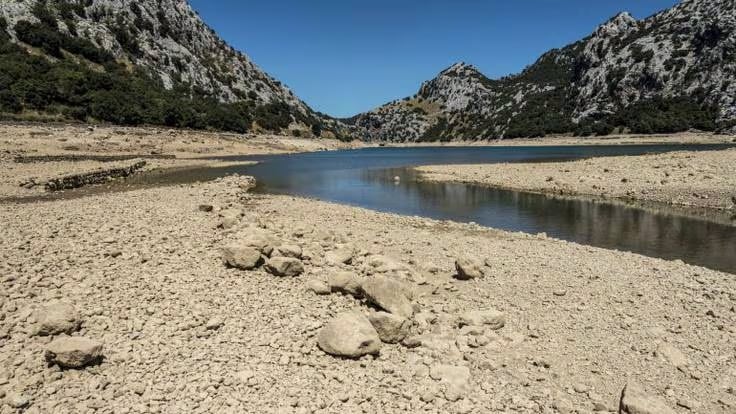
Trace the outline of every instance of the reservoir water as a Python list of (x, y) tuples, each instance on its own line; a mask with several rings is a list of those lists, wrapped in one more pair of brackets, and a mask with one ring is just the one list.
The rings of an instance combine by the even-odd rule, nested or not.
[(438, 164), (520, 162), (551, 162), (603, 156), (633, 155), (681, 150), (702, 150), (721, 149), (725, 146), (617, 145), (607, 146), (512, 147), (461, 147), (381, 148), (282, 155), (229, 157), (225, 160), (256, 160), (258, 165), (197, 169), (136, 176), (126, 181), (125, 186), (132, 189), (140, 185), (159, 185), (204, 181), (235, 173), (254, 175), (258, 183), (257, 192), (308, 197), (386, 212), (462, 222), (474, 222), (480, 225), (511, 231), (520, 231), (534, 234), (543, 232), (552, 237), (594, 246), (633, 252), (668, 259), (680, 259), (686, 262), (736, 274), (736, 224), (730, 219), (715, 220), (682, 213), (665, 206), (650, 205), (645, 206), (591, 199), (562, 198), (455, 183), (438, 183), (418, 181), (411, 166)]

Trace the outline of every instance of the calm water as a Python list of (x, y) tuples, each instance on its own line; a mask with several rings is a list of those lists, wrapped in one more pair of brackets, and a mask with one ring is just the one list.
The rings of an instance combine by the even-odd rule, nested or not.
[[(534, 233), (544, 232), (553, 237), (589, 245), (634, 252), (650, 256), (683, 261), (736, 274), (736, 227), (727, 221), (717, 222), (678, 214), (664, 207), (643, 209), (620, 203), (608, 203), (592, 200), (565, 199), (456, 183), (433, 183), (417, 181), (410, 166), (437, 164), (515, 162), (549, 162), (600, 156), (629, 155), (684, 150), (723, 149), (723, 146), (649, 146), (554, 147), (526, 147), (384, 148), (271, 156), (229, 157), (230, 160), (257, 160), (261, 163), (253, 166), (201, 169), (136, 176), (124, 182), (123, 186), (133, 188), (143, 185), (156, 185), (203, 181), (235, 173), (254, 175), (258, 179), (258, 192), (304, 196), (387, 212), (466, 222), (507, 230)], [(394, 182), (395, 175), (401, 177), (400, 182)]]

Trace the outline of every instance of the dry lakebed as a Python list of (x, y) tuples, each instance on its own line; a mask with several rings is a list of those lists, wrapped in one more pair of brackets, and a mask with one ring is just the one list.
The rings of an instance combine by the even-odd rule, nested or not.
[[(474, 225), (383, 213), (311, 199), (253, 192), (254, 180), (246, 176), (231, 176), (210, 181), (23, 204), (0, 202), (0, 385), (1, 413), (423, 413), (736, 413), (736, 288), (733, 275), (687, 264), (575, 244), (539, 235), (507, 232)], [(430, 179), (467, 181), (532, 190), (600, 195), (593, 186), (610, 197), (647, 195), (658, 201), (733, 210), (735, 150), (585, 160), (533, 168), (522, 164), (421, 168)], [(1, 160), (3, 197), (45, 192), (42, 185), (19, 186), (35, 176), (38, 180), (97, 168), (103, 161), (18, 164), (17, 156), (67, 154), (38, 145), (39, 136), (13, 142)], [(78, 129), (49, 131), (91, 154), (123, 154), (99, 146), (136, 140), (141, 130), (99, 132)], [(205, 151), (200, 140), (220, 140), (159, 130), (158, 135), (172, 150)], [(147, 160), (159, 168), (204, 162), (174, 159)], [(290, 142), (291, 147), (259, 147), (264, 151), (315, 150)], [(247, 143), (227, 143), (249, 154)]]

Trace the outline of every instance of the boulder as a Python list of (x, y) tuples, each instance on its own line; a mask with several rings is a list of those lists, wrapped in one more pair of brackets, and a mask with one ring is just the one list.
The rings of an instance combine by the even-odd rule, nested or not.
[(371, 313), (368, 317), (369, 320), (377, 332), (381, 341), (390, 344), (395, 344), (400, 342), (406, 338), (409, 333), (411, 323), (408, 319), (388, 313), (382, 312)]
[(36, 312), (35, 317), (37, 324), (35, 333), (42, 336), (62, 334), (63, 333), (70, 334), (80, 329), (81, 323), (80, 315), (73, 305), (65, 302), (54, 302), (40, 309)]
[(307, 290), (308, 290), (318, 295), (328, 295), (332, 292), (329, 286), (323, 282), (319, 280), (312, 279), (307, 282), (306, 286)]
[(366, 316), (358, 311), (350, 311), (339, 315), (325, 326), (319, 333), (317, 341), (319, 348), (328, 354), (335, 356), (350, 358), (359, 358), (365, 355), (378, 354), (381, 348), (381, 341), (376, 330)]
[(222, 258), (224, 265), (243, 270), (251, 270), (257, 268), (262, 262), (261, 252), (257, 249), (237, 241), (226, 246), (222, 249)]
[(271, 256), (275, 249), (276, 241), (274, 236), (263, 229), (257, 228), (249, 228), (246, 235), (239, 240), (243, 245), (255, 248), (266, 256)]
[(624, 387), (621, 396), (618, 414), (675, 414), (674, 410), (667, 406), (663, 399), (648, 393), (638, 384), (631, 382)]
[(382, 276), (378, 276), (362, 282), (361, 290), (364, 296), (369, 302), (382, 309), (400, 317), (409, 318), (413, 315), (414, 311), (411, 302), (409, 298), (411, 295), (407, 293), (405, 286), (399, 282)]
[(439, 364), (430, 367), (430, 377), (435, 380), (441, 382), (445, 387), (445, 396), (448, 401), (457, 401), (465, 397), (471, 389), (471, 373), (469, 368), (464, 366), (458, 366)]
[(487, 310), (478, 310), (466, 312), (462, 314), (458, 317), (457, 323), (459, 327), (468, 326), (487, 326), (494, 331), (503, 328), (505, 325), (505, 313), (493, 309), (489, 309)]
[(304, 268), (302, 262), (297, 259), (285, 257), (274, 257), (267, 260), (264, 267), (267, 272), (275, 276), (290, 277), (294, 277), (298, 276), (304, 272)]
[(352, 262), (355, 252), (354, 248), (349, 246), (344, 246), (334, 250), (330, 251), (325, 254), (325, 258), (326, 262), (333, 265), (348, 264)]
[(361, 284), (360, 278), (355, 274), (351, 272), (337, 272), (328, 276), (328, 284), (332, 292), (342, 293), (352, 295), (353, 297), (360, 298), (362, 297)]
[(456, 259), (455, 264), (457, 272), (456, 278), (460, 280), (470, 280), (483, 277), (483, 262), (476, 258), (471, 256), (463, 256)]
[(383, 273), (388, 273), (400, 271), (407, 271), (410, 269), (398, 260), (391, 257), (386, 256), (382, 255), (372, 255), (367, 258), (368, 265), (372, 267), (376, 272)]
[(302, 259), (303, 252), (301, 247), (297, 245), (291, 245), (285, 244), (278, 247), (272, 252), (271, 257), (286, 257), (298, 259)]
[(65, 337), (57, 338), (46, 346), (45, 359), (50, 363), (55, 364), (63, 368), (79, 369), (91, 364), (99, 362), (102, 358), (102, 344), (98, 342), (82, 337)]

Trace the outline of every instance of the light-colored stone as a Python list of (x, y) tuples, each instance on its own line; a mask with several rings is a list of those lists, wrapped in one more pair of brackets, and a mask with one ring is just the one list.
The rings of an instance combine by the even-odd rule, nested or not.
[(457, 273), (456, 277), (460, 280), (470, 280), (480, 278), (484, 276), (483, 271), (483, 262), (474, 257), (465, 255), (457, 258), (455, 262), (455, 266)]
[(274, 257), (267, 260), (264, 267), (267, 272), (276, 276), (291, 277), (295, 277), (300, 275), (305, 271), (302, 262), (297, 259), (285, 257)]
[(376, 306), (393, 314), (401, 317), (408, 318), (412, 316), (414, 312), (411, 302), (408, 297), (405, 286), (399, 282), (382, 276), (366, 279), (362, 284), (361, 289), (366, 299)]
[(663, 343), (659, 345), (657, 352), (658, 355), (663, 358), (677, 368), (681, 368), (686, 367), (689, 363), (687, 356), (681, 351), (672, 345), (667, 343)]
[(312, 279), (306, 282), (306, 289), (318, 295), (330, 295), (331, 291), (330, 287), (322, 281), (314, 279)]
[(302, 258), (303, 251), (301, 247), (297, 245), (284, 244), (276, 248), (271, 255), (273, 257), (285, 257), (298, 259)]
[(469, 368), (464, 366), (457, 366), (441, 364), (435, 364), (430, 369), (430, 377), (435, 380), (441, 382), (445, 387), (445, 395), (448, 400), (455, 401), (462, 399), (469, 393), (471, 386), (471, 373)]
[(96, 341), (81, 337), (71, 337), (63, 336), (56, 339), (46, 346), (45, 358), (49, 363), (56, 364), (63, 368), (71, 368), (78, 369), (99, 361), (102, 357), (102, 344)]
[(358, 358), (365, 355), (374, 354), (379, 354), (381, 347), (381, 341), (375, 329), (367, 317), (358, 311), (350, 311), (339, 315), (325, 326), (320, 332), (318, 336), (318, 346), (325, 352), (331, 355), (352, 358)]
[(329, 251), (324, 256), (326, 262), (333, 265), (348, 264), (352, 262), (355, 252), (353, 246), (344, 246), (335, 250)]
[(228, 266), (243, 270), (251, 270), (256, 268), (263, 262), (261, 252), (255, 248), (239, 242), (235, 242), (230, 244), (229, 244), (222, 249), (222, 259), (224, 264)]
[(675, 411), (668, 406), (661, 398), (648, 393), (638, 384), (630, 381), (624, 388), (621, 395), (619, 410), (619, 414), (675, 414)]
[(465, 326), (487, 326), (493, 330), (497, 330), (503, 328), (505, 325), (506, 318), (504, 313), (493, 309), (488, 309), (486, 310), (478, 310), (465, 312), (458, 317), (458, 326), (462, 327)]
[(351, 295), (358, 298), (362, 297), (361, 285), (362, 281), (357, 275), (351, 272), (342, 271), (344, 272), (337, 272), (333, 273), (328, 276), (328, 285), (333, 292), (343, 293)]
[(371, 323), (376, 330), (382, 342), (392, 344), (398, 343), (405, 339), (408, 335), (411, 323), (408, 319), (385, 312), (376, 312), (370, 314), (368, 317)]
[(65, 302), (54, 302), (36, 311), (35, 316), (37, 322), (36, 333), (43, 336), (48, 335), (55, 335), (64, 333), (70, 334), (80, 329), (81, 323), (80, 314), (72, 304)]

